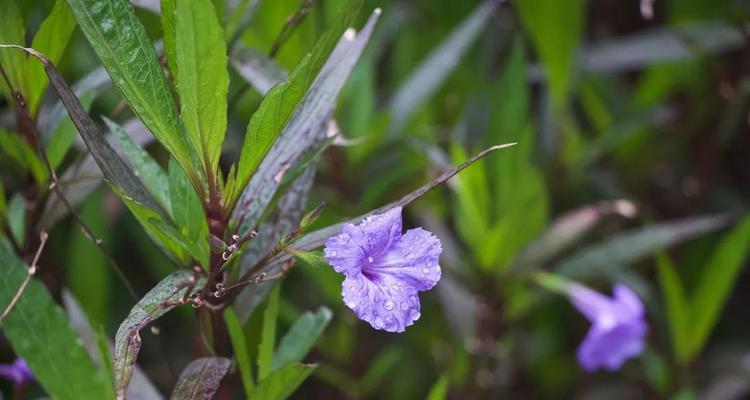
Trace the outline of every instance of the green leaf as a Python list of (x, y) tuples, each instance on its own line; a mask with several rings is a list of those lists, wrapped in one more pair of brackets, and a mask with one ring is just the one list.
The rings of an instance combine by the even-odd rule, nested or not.
[(430, 390), (427, 396), (426, 400), (445, 400), (447, 396), (449, 381), (447, 376), (443, 375), (437, 380)]
[(298, 318), (280, 341), (279, 345), (274, 354), (272, 369), (274, 371), (291, 362), (304, 360), (303, 359), (314, 345), (332, 318), (332, 313), (327, 307), (320, 307), (314, 314), (308, 311)]
[(163, 218), (152, 209), (145, 206), (124, 194), (121, 190), (110, 184), (112, 190), (125, 204), (136, 219), (155, 243), (161, 248), (164, 253), (172, 258), (177, 264), (186, 266), (188, 261), (185, 253), (179, 243), (175, 243), (171, 238), (156, 227), (152, 222), (156, 220), (163, 222)]
[[(56, 169), (63, 160), (66, 154), (74, 142), (75, 137), (78, 132), (72, 120), (68, 117), (63, 119), (56, 127), (47, 144), (45, 150), (52, 169)], [(79, 97), (82, 105), (86, 111), (89, 111), (94, 99), (94, 92), (88, 91)], [(47, 82), (46, 75), (43, 79)]]
[(163, 35), (164, 50), (166, 57), (168, 67), (170, 71), (174, 86), (178, 87), (178, 66), (176, 45), (175, 0), (161, 0), (161, 20)]
[[(25, 37), (26, 33), (24, 20), (18, 7), (16, 0), (0, 0), (0, 43), (5, 44), (14, 44), (26, 46)], [(0, 49), (0, 63), (6, 70), (9, 79), (14, 88), (20, 91), (24, 94), (27, 92), (23, 86), (26, 82), (25, 76), (26, 70), (26, 61), (24, 55), (14, 50)], [(0, 85), (0, 94), (5, 95), (9, 103), (13, 103), (13, 99), (10, 95), (7, 84), (3, 81)]]
[[(359, 216), (309, 233), (299, 238), (293, 245), (295, 249), (305, 251), (313, 250), (323, 245), (327, 239), (337, 234), (347, 224), (358, 224), (364, 219), (372, 215), (381, 214), (395, 207), (404, 207), (440, 185), (466, 168), (491, 153), (497, 150), (512, 146), (515, 144), (504, 144), (490, 147), (480, 152), (461, 164), (444, 172), (439, 176), (426, 184), (409, 193), (398, 200)], [(285, 254), (274, 260), (278, 262), (290, 258)], [(272, 262), (268, 265), (274, 265)]]
[(14, 240), (17, 245), (23, 247), (25, 242), (26, 234), (26, 204), (21, 194), (15, 194), (11, 199), (8, 205), (7, 216), (9, 230)]
[[(67, 286), (76, 298), (82, 304), (88, 318), (96, 326), (106, 324), (112, 290), (110, 286), (111, 270), (105, 257), (97, 247), (84, 234), (76, 223), (69, 227), (66, 243), (68, 248), (68, 255), (64, 260)], [(89, 196), (80, 209), (79, 214), (96, 237), (100, 239), (105, 243), (109, 243), (112, 237), (111, 222), (106, 216), (105, 201), (102, 190), (98, 190)]]
[(221, 381), (228, 371), (231, 365), (231, 360), (221, 357), (208, 357), (197, 359), (188, 364), (182, 372), (174, 389), (170, 397), (171, 400), (199, 400), (211, 399), (219, 388)]
[(192, 162), (190, 149), (182, 133), (174, 100), (157, 58), (156, 53), (141, 23), (136, 17), (132, 5), (126, 0), (67, 0), (71, 10), (83, 32), (103, 65), (121, 93), (135, 113), (155, 136), (191, 175), (191, 181), (200, 187), (197, 176), (193, 176)]
[(687, 218), (673, 222), (654, 224), (619, 234), (611, 238), (584, 248), (559, 262), (554, 268), (555, 272), (564, 276), (579, 279), (585, 276), (591, 276), (619, 266), (628, 265), (643, 259), (656, 252), (677, 244), (718, 229), (726, 225), (729, 221), (724, 215), (717, 216), (704, 216)]
[(668, 255), (662, 253), (656, 256), (656, 263), (659, 281), (662, 291), (663, 302), (671, 339), (672, 348), (676, 359), (680, 362), (688, 361), (690, 348), (690, 339), (692, 328), (690, 325), (690, 305), (685, 295), (683, 286), (672, 262)]
[(557, 0), (515, 0), (514, 4), (520, 15), (522, 23), (530, 35), (539, 58), (544, 66), (552, 96), (553, 104), (559, 108), (564, 105), (570, 84), (576, 51), (581, 39), (584, 21), (584, 0), (561, 1)]
[(172, 273), (161, 281), (142, 298), (131, 310), (129, 314), (118, 328), (115, 338), (115, 355), (114, 359), (115, 369), (115, 389), (118, 399), (123, 399), (133, 372), (133, 368), (141, 346), (140, 330), (175, 307), (176, 303), (188, 294), (195, 293), (205, 285), (205, 278), (195, 281), (192, 272), (183, 270)]
[[(207, 266), (210, 255), (210, 246), (208, 240), (208, 227), (203, 208), (200, 199), (194, 189), (189, 183), (181, 167), (172, 159), (170, 159), (169, 170), (169, 192), (173, 218), (174, 222), (181, 234), (188, 238), (195, 248), (194, 252), (200, 256), (196, 259), (202, 262), (204, 266)], [(205, 260), (204, 264), (201, 260)]]
[[(289, 80), (275, 86), (267, 94), (249, 122), (237, 169), (237, 177), (235, 181), (239, 188), (244, 188), (247, 183), (279, 134), (294, 110), (300, 103), (305, 94), (347, 27), (351, 25), (362, 3), (362, 0), (350, 0), (341, 12), (333, 24), (319, 39), (310, 54), (304, 57), (296, 67), (290, 73)], [(230, 198), (227, 203), (232, 206), (237, 198)]]
[(723, 237), (705, 268), (705, 272), (701, 278), (692, 296), (692, 311), (693, 318), (690, 328), (693, 334), (690, 349), (691, 356), (697, 354), (703, 347), (717, 321), (720, 312), (726, 302), (737, 279), (739, 273), (750, 251), (750, 216), (745, 216), (734, 229)]
[[(103, 374), (98, 371), (83, 347), (80, 339), (74, 332), (63, 310), (56, 304), (42, 283), (32, 278), (21, 298), (2, 323), (3, 333), (10, 342), (15, 352), (27, 362), (37, 380), (48, 394), (53, 398), (63, 400), (80, 400), (82, 392), (91, 398), (111, 400), (114, 396)], [(0, 262), (3, 266), (0, 270), (0, 304), (3, 310), (9, 304), (27, 275), (27, 268), (22, 261), (15, 256), (7, 242), (0, 238)]]
[(166, 173), (161, 167), (141, 146), (137, 144), (121, 126), (107, 118), (103, 117), (104, 121), (117, 140), (123, 153), (142, 181), (146, 188), (161, 206), (166, 210), (168, 214), (172, 215), (170, 193), (169, 179)]
[[(258, 354), (258, 378), (259, 382), (266, 378), (272, 371), (273, 356), (275, 345), (277, 320), (281, 287), (281, 283), (277, 283), (271, 290), (263, 316), (263, 323), (261, 337)], [(259, 395), (260, 398), (266, 398)]]
[(224, 316), (237, 363), (245, 391), (246, 397), (250, 398), (255, 386), (252, 374), (252, 368), (247, 345), (247, 340), (243, 330), (242, 324), (237, 315), (232, 307), (227, 307), (224, 312)]
[(4, 185), (3, 184), (1, 179), (0, 182), (0, 228), (4, 227), (4, 223), (6, 216), (7, 208)]
[(307, 161), (312, 162), (316, 157), (316, 153), (333, 139), (326, 137), (327, 128), (338, 95), (369, 39), (380, 14), (378, 9), (370, 17), (361, 32), (356, 35), (351, 31), (341, 38), (299, 106), (293, 114), (244, 190), (234, 211), (233, 218), (242, 222), (238, 230), (238, 235), (243, 236), (258, 223), (279, 188), (289, 182), (287, 175), (294, 176), (305, 168), (304, 155), (308, 155)]
[(289, 247), (284, 250), (294, 255), (297, 260), (301, 262), (306, 266), (312, 268), (317, 268), (322, 267), (330, 265), (329, 264), (323, 253), (320, 251), (312, 251), (308, 252), (304, 251), (300, 251), (290, 247)]
[(0, 129), (0, 155), (4, 155), (0, 160), (2, 162), (4, 157), (17, 168), (20, 173), (29, 173), (41, 190), (44, 186), (48, 179), (48, 171), (45, 165), (39, 158), (34, 148), (22, 137), (18, 134), (14, 133), (10, 133)]
[[(56, 0), (53, 9), (41, 25), (32, 42), (32, 48), (46, 55), (52, 63), (57, 64), (61, 58), (75, 27), (75, 21), (65, 0)], [(45, 90), (49, 84), (43, 66), (32, 60), (27, 60), (26, 83), (26, 98), (31, 115), (36, 115), (38, 109)]]
[(287, 364), (281, 368), (273, 372), (264, 379), (260, 380), (254, 392), (254, 398), (265, 400), (283, 400), (289, 397), (297, 388), (313, 371), (317, 367), (314, 365), (308, 365), (295, 362)]
[(169, 239), (171, 243), (177, 245), (184, 253), (189, 254), (192, 258), (200, 263), (204, 268), (208, 269), (209, 257), (209, 252), (201, 251), (200, 246), (197, 246), (188, 238), (174, 227), (157, 218), (151, 218), (147, 222), (164, 236)]
[(455, 68), (489, 21), (493, 20), (498, 2), (492, 1), (485, 1), (479, 3), (475, 10), (468, 16), (451, 33), (444, 41), (427, 56), (398, 89), (394, 95), (389, 107), (392, 113), (391, 125), (389, 129), (389, 135), (399, 134), (404, 125), (417, 109), (432, 96)]
[[(186, 129), (188, 139), (204, 164), (204, 169), (209, 177), (218, 172), (218, 164), (227, 124), (227, 100), (229, 77), (228, 78), (226, 48), (221, 27), (217, 19), (214, 7), (210, 0), (178, 1), (175, 11), (177, 78), (177, 91), (179, 95), (181, 107), (181, 117)], [(217, 181), (219, 177), (213, 176)]]

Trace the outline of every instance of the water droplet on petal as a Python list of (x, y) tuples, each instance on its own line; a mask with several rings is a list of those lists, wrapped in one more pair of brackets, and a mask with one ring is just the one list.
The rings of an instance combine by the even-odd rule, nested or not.
[(401, 302), (400, 305), (401, 310), (405, 311), (409, 308), (409, 304), (406, 302)]
[(376, 317), (373, 323), (373, 326), (377, 329), (381, 329), (383, 326), (383, 321), (381, 317)]
[(374, 259), (372, 259), (374, 258), (370, 256), (369, 258), (368, 256), (368, 262), (372, 263)]
[(332, 251), (331, 254), (332, 257), (336, 257), (337, 256), (337, 252), (336, 251)]
[(357, 306), (357, 302), (353, 301), (346, 303), (349, 308), (353, 309)]
[(411, 313), (410, 311), (410, 316), (412, 320), (417, 320), (419, 319), (421, 315), (420, 311), (416, 309), (412, 309)]
[(418, 299), (417, 298), (415, 295), (411, 295), (413, 296), (410, 296), (410, 300), (415, 303), (416, 303)]
[(424, 267), (423, 269), (422, 267), (422, 272), (426, 275), (428, 275), (430, 273), (430, 269), (428, 267)]
[(384, 307), (385, 309), (390, 311), (391, 310), (394, 308), (394, 303), (392, 301), (388, 300), (384, 303)]

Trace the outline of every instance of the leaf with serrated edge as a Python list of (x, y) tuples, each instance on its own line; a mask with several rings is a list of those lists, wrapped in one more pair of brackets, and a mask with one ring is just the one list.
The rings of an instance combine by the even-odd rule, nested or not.
[(227, 123), (227, 99), (229, 79), (227, 69), (227, 54), (222, 30), (217, 19), (214, 7), (210, 0), (177, 1), (175, 10), (176, 48), (177, 72), (177, 91), (179, 95), (181, 107), (181, 117), (186, 129), (187, 136), (198, 155), (203, 160), (205, 173), (217, 180), (218, 164)]
[(113, 81), (135, 113), (156, 137), (190, 174), (194, 184), (201, 185), (197, 176), (192, 176), (192, 162), (190, 149), (181, 131), (175, 103), (151, 42), (146, 34), (144, 27), (135, 15), (132, 5), (126, 0), (67, 0), (71, 10), (82, 30), (102, 64), (107, 70)]
[(141, 346), (140, 330), (153, 321), (157, 319), (173, 308), (186, 294), (190, 290), (190, 294), (197, 292), (205, 283), (205, 279), (195, 281), (192, 272), (186, 271), (177, 271), (166, 277), (145, 295), (131, 310), (129, 314), (119, 327), (115, 337), (115, 389), (118, 399), (124, 399), (126, 389), (131, 378), (134, 365)]
[(170, 397), (171, 400), (211, 400), (218, 389), (223, 378), (229, 370), (231, 364), (231, 360), (221, 357), (206, 357), (197, 359), (188, 364), (182, 372), (174, 389)]

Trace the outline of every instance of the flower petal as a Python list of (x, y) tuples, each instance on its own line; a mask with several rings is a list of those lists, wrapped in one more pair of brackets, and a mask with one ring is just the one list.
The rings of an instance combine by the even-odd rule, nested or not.
[(628, 324), (619, 324), (613, 327), (609, 328), (594, 324), (577, 350), (577, 358), (583, 369), (587, 371), (592, 371), (602, 368), (612, 371), (620, 368), (625, 361), (641, 353), (644, 347), (643, 338), (647, 329), (645, 323), (640, 321)]
[(365, 247), (367, 244), (367, 240), (359, 227), (349, 224), (344, 226), (342, 233), (327, 240), (325, 244), (325, 256), (336, 272), (347, 274), (359, 273), (365, 254)]
[(419, 291), (429, 290), (438, 282), (441, 276), (441, 269), (438, 263), (442, 248), (440, 241), (435, 235), (420, 228), (408, 230), (393, 247), (370, 267), (367, 272), (381, 277), (387, 275), (396, 280), (404, 282)]
[(590, 321), (595, 323), (605, 318), (614, 318), (613, 303), (611, 299), (597, 292), (582, 285), (576, 284), (571, 284), (568, 290), (568, 293), (574, 306)]
[(365, 219), (358, 225), (367, 240), (363, 243), (367, 246), (363, 247), (370, 257), (376, 258), (389, 249), (398, 241), (401, 236), (402, 228), (402, 207), (396, 207), (383, 214), (373, 215)]
[(616, 284), (613, 289), (613, 294), (616, 301), (623, 306), (635, 316), (638, 317), (644, 315), (644, 308), (642, 303), (639, 298), (630, 288), (623, 284)]
[(416, 289), (409, 286), (403, 282), (387, 276), (377, 281), (370, 280), (364, 274), (354, 274), (346, 277), (342, 285), (342, 294), (345, 304), (354, 311), (358, 318), (368, 322), (373, 328), (390, 332), (403, 332), (405, 328), (413, 324), (420, 316), (420, 304)]

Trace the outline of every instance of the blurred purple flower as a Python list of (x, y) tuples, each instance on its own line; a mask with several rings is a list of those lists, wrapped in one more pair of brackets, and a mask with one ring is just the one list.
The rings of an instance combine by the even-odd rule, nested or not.
[(639, 355), (644, 349), (644, 337), (648, 329), (644, 316), (644, 309), (640, 300), (634, 292), (623, 284), (615, 284), (613, 291), (614, 297), (610, 298), (586, 287), (574, 283), (567, 291), (575, 307), (593, 324), (577, 351), (578, 362), (585, 371), (594, 371), (598, 369), (617, 370), (628, 359)]
[(12, 364), (0, 364), (0, 377), (4, 378), (11, 381), (17, 385), (21, 385), (27, 382), (34, 380), (33, 374), (26, 363), (22, 358), (18, 357)]
[(357, 225), (347, 224), (340, 235), (328, 239), (325, 246), (325, 256), (335, 270), (345, 276), (342, 286), (343, 301), (361, 319), (370, 323), (373, 328), (394, 332), (402, 332), (420, 317), (420, 304), (417, 292), (430, 290), (440, 280), (441, 272), (438, 262), (442, 248), (439, 239), (431, 233), (420, 228), (412, 229), (402, 235), (401, 207), (396, 207), (383, 214), (370, 216)]

